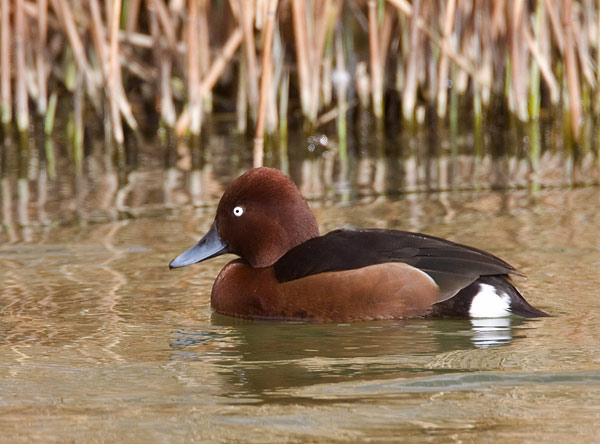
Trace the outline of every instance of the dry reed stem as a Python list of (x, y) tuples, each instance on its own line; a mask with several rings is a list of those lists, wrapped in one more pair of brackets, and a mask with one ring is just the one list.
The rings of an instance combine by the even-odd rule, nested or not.
[(393, 17), (391, 13), (391, 8), (387, 8), (384, 4), (384, 12), (383, 21), (381, 27), (379, 47), (379, 52), (381, 57), (382, 73), (385, 74), (386, 58), (388, 52), (391, 39), (393, 24)]
[(157, 76), (157, 68), (151, 66), (143, 60), (141, 58), (131, 47), (120, 45), (119, 61), (122, 68), (127, 70), (127, 72), (141, 80), (148, 83), (154, 83)]
[(239, 133), (245, 133), (247, 128), (247, 117), (248, 109), (247, 90), (246, 67), (246, 60), (241, 57), (238, 67), (237, 89), (236, 98), (236, 128)]
[(549, 89), (551, 102), (557, 104), (560, 97), (560, 89), (557, 81), (552, 71), (548, 61), (541, 52), (538, 46), (534, 41), (529, 30), (525, 29), (524, 34), (528, 47), (532, 55), (535, 59), (539, 67), (543, 77)]
[[(394, 18), (392, 14), (392, 8), (388, 8), (384, 5), (383, 21), (381, 25), (381, 36), (379, 40), (379, 49), (381, 68), (381, 85), (383, 98), (382, 103), (385, 99), (385, 76), (386, 62), (392, 36), (392, 30), (394, 23)], [(385, 108), (385, 104), (383, 104), (384, 110)]]
[[(450, 59), (462, 70), (469, 74), (474, 82), (482, 83), (482, 80), (480, 79), (476, 69), (470, 61), (462, 55), (450, 48), (445, 52)], [(441, 40), (431, 28), (419, 17), (417, 20), (417, 27), (432, 41), (442, 50), (444, 49)], [(401, 12), (409, 18), (413, 16), (413, 6), (405, 0), (386, 0), (396, 7)], [(487, 87), (491, 87), (491, 85), (483, 85)]]
[(224, 69), (227, 63), (235, 53), (242, 41), (243, 37), (242, 29), (238, 26), (232, 33), (219, 54), (212, 63), (207, 75), (200, 84), (200, 94), (204, 95), (213, 88)]
[(332, 63), (333, 65), (332, 57), (332, 53), (327, 53), (323, 61), (321, 73), (320, 84), (321, 107), (326, 107), (330, 105), (332, 100), (332, 94), (333, 90), (332, 85), (332, 76), (333, 72)]
[(240, 19), (241, 17), (241, 24), (244, 36), (244, 49), (246, 57), (247, 76), (248, 86), (248, 96), (251, 109), (255, 111), (259, 101), (257, 88), (258, 82), (258, 73), (255, 42), (254, 38), (253, 21), (254, 12), (253, 7), (253, 3), (243, 0), (239, 0), (239, 8), (241, 12)]
[(137, 29), (138, 25), (138, 19), (140, 7), (141, 0), (128, 0), (127, 7), (128, 8), (125, 26), (125, 29), (127, 33), (133, 32)]
[(296, 45), (296, 53), (301, 105), (302, 111), (305, 117), (310, 119), (311, 113), (310, 98), (311, 94), (309, 68), (309, 54), (307, 38), (306, 14), (303, 0), (292, 0), (294, 37)]
[(208, 11), (208, 0), (201, 0), (200, 4), (200, 8), (198, 12), (198, 42), (200, 50), (199, 54), (200, 68), (200, 74), (202, 77), (206, 75), (210, 66), (210, 39), (209, 34)]
[[(169, 3), (169, 9), (173, 17), (181, 17), (185, 15), (185, 10), (186, 0), (170, 0)], [(177, 20), (175, 20), (176, 24)]]
[(16, 114), (17, 126), (21, 132), (27, 130), (29, 124), (28, 101), (26, 82), (27, 75), (26, 71), (25, 48), (25, 19), (23, 7), (24, 0), (15, 0), (15, 32), (14, 36), (15, 52), (15, 67), (16, 71), (15, 88)]
[[(528, 103), (530, 118), (535, 121), (539, 120), (541, 101), (540, 68), (534, 56), (534, 59), (529, 61), (528, 65), (529, 71), (529, 99)], [(542, 40), (542, 24), (545, 17), (543, 6), (543, 0), (536, 0), (534, 12), (532, 19), (536, 42)], [(524, 24), (522, 32), (527, 41), (527, 35), (529, 31), (527, 23)], [(538, 132), (532, 129), (532, 140), (534, 140), (535, 136)], [(531, 145), (535, 145), (534, 141)], [(534, 171), (536, 168), (534, 164)]]
[[(154, 48), (157, 43), (152, 35), (143, 34), (138, 32), (128, 32), (120, 30), (119, 33), (119, 40), (121, 43), (125, 43), (132, 46), (135, 46), (146, 49), (150, 49)], [(175, 52), (178, 54), (183, 54), (185, 51), (185, 44), (182, 42), (178, 42), (176, 46), (177, 51)], [(154, 8), (149, 4), (148, 9), (149, 13), (156, 15)], [(158, 18), (157, 21), (158, 24)], [(160, 30), (160, 24), (159, 27)]]
[[(211, 67), (207, 75), (202, 81), (200, 85), (200, 95), (204, 95), (213, 88), (224, 69), (227, 63), (235, 53), (243, 39), (243, 32), (241, 27), (237, 27), (230, 36), (220, 52), (218, 57), (213, 60)], [(190, 123), (190, 117), (188, 108), (186, 107), (177, 120), (175, 127), (176, 129), (176, 134), (179, 136), (183, 135), (189, 127)]]
[(104, 82), (108, 83), (109, 74), (108, 69), (109, 64), (108, 57), (106, 50), (106, 38), (98, 0), (89, 0), (89, 5), (91, 16), (91, 30), (92, 38), (98, 60), (100, 65), (100, 69)]
[(56, 15), (61, 21), (61, 27), (65, 30), (73, 52), (77, 66), (85, 75), (85, 83), (88, 94), (94, 105), (99, 109), (99, 100), (98, 91), (94, 75), (88, 62), (83, 44), (79, 35), (77, 29), (70, 7), (66, 0), (51, 0), (52, 5)]
[(74, 20), (72, 12), (68, 3), (64, 0), (51, 0), (52, 5), (56, 15), (59, 19), (61, 23), (61, 27), (65, 30), (75, 57), (75, 60), (81, 70), (85, 72), (90, 70), (88, 62), (85, 54), (85, 50), (83, 44), (77, 31), (77, 27)]
[[(492, 48), (494, 44), (491, 29), (486, 26), (486, 20), (481, 18), (480, 14), (475, 14), (476, 32), (481, 35), (478, 39), (478, 48), (481, 61), (479, 72), (480, 79), (482, 80), (481, 85), (480, 92), (482, 104), (487, 106), (489, 103), (491, 95), (491, 88), (485, 85), (492, 85), (494, 73)], [(525, 51), (523, 50), (523, 56), (525, 55)]]
[(272, 52), (274, 29), (278, 0), (269, 0), (264, 39), (262, 62), (262, 71), (260, 85), (259, 105), (257, 118), (256, 131), (254, 141), (254, 149), (253, 164), (255, 168), (263, 165), (264, 147), (264, 129), (267, 106), (269, 99), (269, 94), (272, 72)]
[(36, 64), (36, 73), (38, 93), (37, 102), (37, 110), (40, 115), (44, 115), (46, 113), (47, 105), (47, 75), (49, 71), (46, 64), (45, 55), (45, 51), (47, 36), (47, 0), (37, 0), (38, 12), (38, 23), (35, 60)]
[(325, 45), (327, 33), (329, 28), (329, 20), (331, 16), (331, 0), (325, 0), (320, 10), (317, 9), (317, 5), (315, 5), (315, 11), (316, 15), (314, 21), (315, 24), (312, 43), (309, 47), (310, 73), (310, 86), (311, 90), (310, 97), (310, 112), (311, 122), (315, 122), (319, 108), (321, 66), (323, 61), (322, 56)]
[[(427, 67), (430, 63), (429, 62), (432, 58), (428, 57), (428, 44), (427, 40), (423, 38), (417, 27), (417, 52), (420, 56), (416, 57), (417, 69), (417, 85), (423, 85), (423, 90), (427, 96), (432, 97), (432, 95), (427, 93), (427, 85), (425, 85), (428, 79), (427, 71), (428, 71)], [(427, 22), (431, 8), (432, 2), (421, 2), (419, 9), (419, 16), (423, 21)]]
[[(38, 21), (39, 11), (39, 6), (37, 3), (33, 3), (33, 1), (26, 1), (23, 6), (24, 6), (24, 11), (29, 20), (35, 21), (33, 22)], [(48, 15), (46, 19), (49, 25), (56, 29), (61, 29), (61, 26), (59, 22), (55, 17)]]
[(522, 55), (522, 37), (524, 0), (516, 0), (512, 3), (513, 8), (511, 16), (510, 48), (511, 64), (511, 90), (513, 101), (515, 107), (513, 111), (521, 121), (528, 121), (528, 113), (525, 90), (526, 91), (524, 82), (527, 78), (525, 74), (525, 64)]
[(2, 67), (0, 70), (0, 111), (2, 123), (6, 124), (12, 120), (12, 103), (11, 80), (11, 24), (9, 19), (10, 15), (10, 0), (1, 0), (0, 23), (0, 63)]
[(504, 34), (506, 30), (506, 26), (505, 11), (506, 7), (505, 0), (498, 0), (493, 2), (492, 3), (492, 7), (490, 33), (494, 39)]
[(577, 29), (572, 29), (577, 49), (577, 53), (582, 71), (584, 77), (590, 87), (595, 88), (596, 86), (596, 82), (593, 71), (593, 63), (591, 58), (590, 49), (588, 46), (588, 41), (583, 34), (584, 32), (584, 27), (577, 27)]
[(258, 30), (262, 31), (264, 22), (265, 22), (268, 8), (268, 0), (254, 0), (255, 5), (254, 23), (254, 27)]
[[(110, 81), (110, 67), (109, 54), (107, 54), (106, 39), (100, 8), (98, 0), (89, 0), (89, 4), (91, 15), (91, 25), (92, 37), (96, 52), (100, 65), (100, 70), (105, 83), (108, 85)], [(105, 90), (109, 101), (109, 111), (113, 128), (113, 136), (116, 137), (115, 128), (115, 120), (118, 120), (120, 126), (120, 119), (114, 115), (116, 107), (115, 89), (110, 87)]]
[(418, 28), (417, 24), (419, 20), (419, 12), (421, 1), (419, 0), (415, 0), (413, 13), (410, 25), (410, 48), (408, 58), (407, 67), (405, 73), (405, 82), (402, 97), (402, 105), (403, 115), (406, 120), (412, 121), (414, 116), (414, 110), (416, 102), (417, 82), (417, 58), (418, 54), (417, 50), (418, 46)]
[(577, 141), (579, 141), (581, 125), (581, 99), (578, 80), (578, 71), (576, 63), (573, 33), (573, 19), (572, 0), (566, 0), (564, 6), (563, 23), (565, 51), (565, 57), (567, 84), (569, 97), (569, 104), (573, 137)]
[[(600, 0), (598, 0), (597, 5), (598, 12), (597, 15), (597, 20), (595, 24), (597, 38), (596, 43), (597, 56), (596, 59), (596, 72), (600, 74)], [(596, 93), (597, 106), (600, 106), (600, 91), (597, 90)], [(600, 163), (600, 151), (598, 153), (599, 161)]]
[(171, 19), (168, 9), (162, 0), (150, 0), (152, 3), (157, 14), (160, 24), (165, 33), (169, 48), (174, 52), (176, 48), (176, 34), (175, 27)]
[[(285, 62), (285, 56), (280, 34), (276, 28), (274, 32), (271, 57), (272, 61), (272, 73), (270, 82), (270, 86), (268, 90), (268, 101), (265, 125), (265, 130), (267, 134), (273, 134), (278, 126), (279, 115), (278, 114), (278, 92), (280, 89)], [(265, 28), (267, 19), (265, 18)]]
[(161, 117), (164, 122), (167, 126), (172, 128), (175, 123), (175, 109), (172, 99), (172, 95), (170, 83), (172, 63), (171, 54), (167, 51), (165, 51), (159, 35), (159, 26), (157, 15), (152, 8), (149, 12), (150, 31), (155, 43), (153, 47), (155, 62), (159, 67), (159, 79), (158, 83), (159, 93), (159, 106)]
[(378, 36), (377, 15), (377, 0), (368, 0), (368, 31), (369, 37), (370, 59), (371, 90), (373, 109), (374, 114), (377, 119), (381, 119), (383, 115), (383, 72), (381, 64), (380, 43), (380, 37)]
[(456, 6), (456, 0), (449, 0), (446, 4), (445, 16), (444, 20), (443, 29), (442, 45), (438, 70), (437, 113), (439, 117), (445, 117), (447, 106), (447, 97), (449, 74), (449, 61), (447, 53), (451, 45), (451, 40), (455, 16)]
[[(109, 60), (108, 91), (117, 91), (120, 78), (120, 65), (118, 57), (118, 36), (119, 22), (121, 10), (121, 0), (113, 0), (111, 14), (109, 22)], [(123, 144), (124, 138), (121, 119), (120, 118), (119, 107), (114, 93), (109, 93), (109, 97), (113, 136), (119, 145)]]
[[(106, 16), (107, 25), (107, 29), (111, 28), (110, 27), (110, 22), (112, 14), (113, 8), (112, 9), (113, 4), (113, 0), (108, 0), (110, 1), (105, 1), (100, 3), (103, 7), (104, 5), (104, 9), (103, 13), (105, 18)], [(85, 28), (85, 23), (83, 23), (79, 22), (81, 26), (82, 23)], [(73, 12), (77, 12), (76, 8)], [(109, 33), (110, 35), (110, 31), (108, 31)]]
[(200, 74), (198, 47), (198, 33), (199, 29), (198, 8), (198, 0), (189, 0), (188, 5), (187, 42), (188, 76), (188, 107), (190, 115), (190, 130), (193, 135), (197, 135), (200, 133), (201, 119), (201, 99), (199, 90)]
[[(322, 53), (324, 57), (321, 63), (320, 77), (319, 78), (320, 90), (317, 94), (321, 100), (319, 108), (330, 106), (333, 98), (333, 55), (334, 57), (333, 45), (335, 28), (343, 4), (341, 0), (337, 0), (330, 5), (325, 26), (325, 39)], [(327, 43), (329, 43), (329, 47), (327, 49)]]
[(138, 129), (138, 125), (136, 120), (132, 112), (131, 106), (125, 94), (124, 89), (122, 82), (121, 73), (119, 68), (118, 72), (118, 76), (116, 94), (117, 105), (121, 115), (125, 120), (128, 125), (132, 130), (137, 131)]
[(315, 125), (316, 128), (320, 127), (330, 122), (339, 117), (340, 113), (345, 113), (356, 106), (358, 103), (357, 99), (352, 101), (348, 103), (344, 103), (342, 107), (337, 105), (328, 111), (321, 114), (318, 118)]
[[(109, 100), (109, 107), (112, 99), (116, 104), (118, 110), (130, 128), (137, 130), (138, 126), (125, 93), (122, 81), (118, 44), (118, 31), (111, 28), (110, 33), (116, 32), (117, 36), (111, 34), (110, 38), (116, 40), (117, 50), (116, 49), (117, 58), (113, 68), (111, 64), (111, 51), (112, 39), (109, 43), (109, 54), (107, 54), (105, 33), (98, 0), (89, 0), (92, 17), (92, 35), (97, 55), (101, 62), (101, 73), (107, 86), (107, 93)], [(111, 76), (115, 74), (115, 78), (111, 80)], [(111, 68), (116, 70), (112, 74)], [(118, 118), (117, 114), (112, 118)], [(118, 20), (116, 26), (119, 27)]]
[[(462, 33), (458, 36), (460, 37), (457, 43), (457, 52), (459, 47), (461, 54), (465, 54), (468, 56), (470, 48), (468, 44), (472, 39), (472, 35), (469, 34), (469, 25), (464, 23), (469, 21), (467, 17), (470, 13), (464, 10), (464, 8), (458, 8), (459, 20), (461, 23)], [(459, 94), (464, 94), (466, 91), (468, 86), (469, 74), (464, 70), (459, 67), (455, 72), (452, 92), (455, 92)]]
[(228, 3), (230, 7), (230, 11), (231, 11), (233, 16), (239, 24), (240, 22), (240, 16), (239, 5), (238, 0), (228, 0)]
[(550, 19), (551, 26), (554, 32), (553, 34), (561, 54), (564, 53), (564, 41), (563, 28), (562, 28), (559, 16), (560, 15), (557, 9), (560, 3), (550, 0), (545, 0), (546, 10)]

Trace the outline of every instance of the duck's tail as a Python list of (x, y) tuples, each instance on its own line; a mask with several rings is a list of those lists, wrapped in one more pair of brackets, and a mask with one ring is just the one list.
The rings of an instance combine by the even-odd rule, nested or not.
[(471, 284), (461, 290), (450, 299), (434, 304), (431, 315), (435, 317), (461, 317), (484, 318), (502, 317), (512, 315), (516, 315), (528, 318), (549, 316), (548, 314), (530, 305), (523, 296), (514, 286), (507, 275), (494, 275), (490, 276), (482, 276)]

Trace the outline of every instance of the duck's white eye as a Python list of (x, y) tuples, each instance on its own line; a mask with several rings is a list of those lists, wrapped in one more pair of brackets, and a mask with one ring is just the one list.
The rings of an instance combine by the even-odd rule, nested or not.
[(240, 216), (244, 213), (244, 209), (240, 206), (236, 206), (233, 210), (233, 213), (234, 215), (239, 217)]

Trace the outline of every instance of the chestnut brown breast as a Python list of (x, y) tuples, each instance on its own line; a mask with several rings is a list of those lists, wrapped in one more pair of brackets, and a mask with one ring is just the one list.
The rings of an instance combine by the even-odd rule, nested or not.
[(439, 300), (439, 289), (433, 280), (425, 273), (405, 263), (391, 263), (379, 264), (351, 270), (321, 273), (282, 283), (276, 280), (273, 267), (255, 269), (240, 261), (233, 261), (222, 270), (214, 283), (211, 299), (212, 307), (220, 314), (252, 319), (297, 320), (320, 322), (335, 322), (416, 317), (428, 314), (432, 305)]

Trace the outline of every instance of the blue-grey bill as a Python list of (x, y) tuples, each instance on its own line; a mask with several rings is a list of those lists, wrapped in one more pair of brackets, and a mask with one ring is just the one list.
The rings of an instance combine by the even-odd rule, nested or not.
[(220, 238), (216, 226), (214, 222), (210, 229), (204, 237), (195, 245), (171, 261), (169, 265), (170, 269), (183, 267), (224, 254), (228, 252), (228, 245)]

